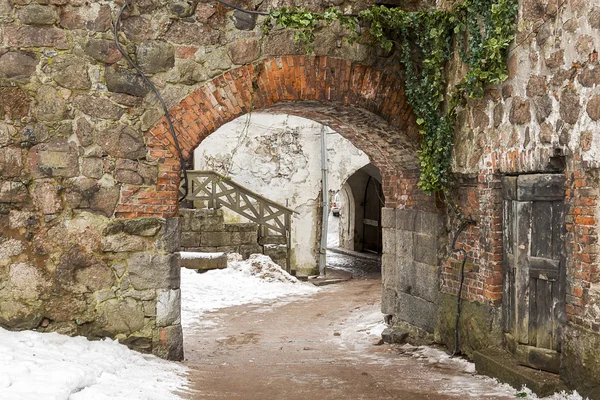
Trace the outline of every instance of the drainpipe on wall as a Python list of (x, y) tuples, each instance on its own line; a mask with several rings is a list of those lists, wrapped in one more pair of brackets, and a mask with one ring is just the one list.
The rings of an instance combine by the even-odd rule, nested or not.
[(321, 241), (319, 255), (319, 275), (323, 277), (326, 275), (326, 253), (327, 243), (328, 221), (329, 208), (328, 205), (328, 163), (327, 156), (326, 127), (322, 125), (321, 134), (321, 145), (322, 155), (321, 154), (322, 167), (322, 222)]

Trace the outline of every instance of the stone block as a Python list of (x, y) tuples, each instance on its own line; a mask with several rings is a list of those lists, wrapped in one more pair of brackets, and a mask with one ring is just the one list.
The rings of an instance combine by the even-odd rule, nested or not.
[(569, 384), (577, 388), (581, 395), (596, 399), (600, 391), (600, 334), (582, 329), (576, 326), (568, 326), (564, 326), (560, 375)]
[(396, 209), (396, 229), (400, 230), (409, 231), (415, 231), (416, 221), (417, 216), (419, 211), (415, 210)]
[(205, 67), (201, 64), (193, 60), (187, 59), (178, 59), (174, 68), (169, 71), (166, 78), (168, 82), (190, 85), (207, 80), (209, 76)]
[(1, 56), (0, 57), (0, 78), (13, 79), (20, 81), (26, 81), (35, 73), (38, 62), (37, 58), (33, 54), (17, 52), (8, 52)]
[(181, 247), (187, 249), (200, 246), (200, 233), (196, 232), (182, 232), (181, 235)]
[(413, 278), (413, 282), (411, 294), (433, 303), (437, 304), (439, 296), (439, 289), (440, 285), (439, 276), (439, 267), (435, 265), (430, 265), (414, 262), (412, 266)]
[(66, 102), (60, 95), (56, 89), (48, 85), (42, 85), (37, 91), (36, 96), (37, 104), (34, 110), (36, 116), (40, 121), (54, 122), (63, 120), (66, 112)]
[(118, 234), (112, 235), (102, 238), (102, 250), (105, 252), (132, 252), (150, 250), (152, 243), (142, 237), (121, 233)]
[(25, 245), (19, 240), (15, 239), (10, 239), (6, 238), (4, 239), (0, 239), (0, 265), (5, 262), (9, 262), (9, 258), (20, 255), (25, 249)]
[(181, 252), (181, 258), (180, 265), (185, 268), (205, 271), (215, 269), (223, 269), (227, 267), (227, 256), (225, 252), (207, 253), (198, 253), (192, 254), (188, 252)]
[(81, 159), (80, 165), (81, 169), (81, 174), (87, 177), (92, 178), (99, 179), (103, 176), (104, 172), (104, 163), (102, 159), (98, 157), (86, 157)]
[(397, 301), (394, 314), (397, 319), (408, 323), (431, 333), (434, 331), (437, 315), (437, 305), (415, 296), (403, 292), (399, 292), (397, 295)]
[(181, 323), (181, 292), (179, 288), (175, 290), (161, 290), (157, 291), (156, 316), (156, 326), (161, 327), (165, 327), (171, 325), (177, 325)]
[(29, 194), (25, 185), (20, 182), (0, 181), (0, 203), (22, 203), (27, 201), (29, 197)]
[[(180, 20), (174, 20), (166, 35), (167, 40), (173, 43), (179, 44), (200, 46), (209, 45), (223, 45), (226, 39), (223, 31), (214, 29), (208, 30), (201, 24), (185, 22)], [(145, 33), (145, 32), (141, 32), (137, 35), (145, 38), (149, 37)], [(148, 27), (138, 27), (143, 29), (147, 31)], [(141, 25), (139, 21), (137, 25)]]
[(418, 211), (417, 214), (415, 231), (419, 233), (426, 234), (434, 236), (438, 236), (443, 230), (443, 220), (441, 214)]
[(20, 176), (23, 169), (22, 150), (17, 147), (7, 147), (3, 148), (0, 148), (0, 177), (10, 178)]
[(382, 280), (382, 284), (384, 287), (395, 288), (397, 280), (397, 275), (396, 258), (395, 254), (382, 254), (381, 263)]
[(260, 48), (258, 39), (254, 38), (247, 38), (238, 40), (230, 44), (228, 48), (229, 54), (233, 63), (237, 65), (242, 65), (251, 63), (259, 57), (260, 53)]
[(88, 74), (88, 66), (84, 59), (67, 55), (58, 55), (53, 61), (51, 65), (53, 79), (60, 85), (66, 88), (80, 90), (87, 90), (91, 88), (91, 81)]
[(103, 233), (106, 235), (111, 235), (124, 232), (125, 234), (147, 237), (154, 237), (160, 230), (164, 223), (164, 220), (159, 218), (139, 218), (137, 219), (120, 219), (112, 221), (106, 228)]
[(7, 37), (8, 45), (12, 47), (18, 47), (22, 48), (33, 47), (53, 47), (63, 51), (70, 47), (65, 31), (55, 27), (35, 26), (23, 26), (7, 25), (4, 28), (5, 39)]
[(85, 114), (95, 118), (111, 120), (119, 120), (124, 113), (125, 109), (112, 102), (108, 98), (84, 94), (76, 96), (73, 103), (75, 107)]
[(39, 226), (40, 221), (36, 214), (32, 212), (15, 210), (11, 210), (9, 214), (9, 229), (31, 228), (35, 228)]
[(142, 132), (128, 126), (122, 125), (118, 125), (101, 132), (96, 135), (96, 142), (110, 155), (117, 158), (131, 159), (133, 160), (145, 157), (147, 150), (144, 141)]
[(396, 209), (384, 207), (381, 211), (382, 211), (381, 218), (381, 224), (382, 228), (396, 228)]
[(395, 315), (396, 306), (396, 302), (397, 296), (396, 291), (392, 288), (384, 287), (382, 293), (381, 312), (385, 314), (391, 315)]
[(437, 265), (438, 261), (438, 257), (437, 238), (433, 236), (426, 234), (415, 234), (414, 239), (414, 259), (419, 262), (430, 265)]
[(113, 64), (120, 60), (122, 56), (115, 44), (113, 40), (97, 39), (90, 39), (86, 44), (84, 48), (85, 53), (96, 60), (108, 64)]
[(50, 6), (46, 6), (38, 4), (32, 4), (25, 7), (21, 8), (17, 14), (22, 23), (28, 25), (51, 25), (55, 24), (58, 20), (58, 14), (55, 8)]
[(21, 330), (38, 328), (43, 318), (43, 314), (40, 309), (39, 305), (30, 303), (28, 304), (22, 301), (4, 300), (0, 302), (0, 324), (11, 329)]
[(383, 254), (396, 254), (396, 229), (388, 228), (382, 228), (382, 250)]
[(560, 116), (566, 123), (570, 124), (574, 124), (578, 121), (581, 108), (580, 99), (580, 95), (574, 88), (568, 87), (562, 91), (561, 96), (559, 103), (560, 105), (559, 110)]
[(14, 20), (13, 15), (13, 4), (11, 0), (0, 0), (0, 24), (6, 24), (11, 22)]
[(129, 274), (129, 278), (133, 287), (138, 290), (153, 289), (175, 289), (179, 288), (180, 281), (179, 260), (179, 254), (174, 254), (160, 255), (148, 253), (133, 253), (127, 261)]
[(258, 245), (243, 245), (239, 246), (239, 254), (241, 254), (243, 258), (243, 259), (247, 259), (251, 254), (262, 254), (262, 247), (257, 244)]
[(130, 334), (143, 328), (144, 326), (144, 313), (141, 300), (140, 302), (130, 297), (120, 299), (111, 299), (96, 306), (101, 319), (103, 323), (101, 330), (111, 335), (126, 334)]
[(129, 94), (133, 96), (144, 97), (150, 90), (150, 88), (136, 72), (123, 69), (116, 69), (112, 67), (107, 67), (105, 70), (105, 78), (108, 90), (112, 92)]
[(154, 332), (152, 346), (152, 353), (159, 357), (175, 361), (180, 361), (184, 359), (183, 346), (183, 335), (181, 325), (172, 325), (170, 326), (156, 329)]
[(147, 41), (137, 46), (136, 52), (138, 64), (141, 70), (148, 74), (153, 74), (159, 72), (163, 72), (168, 70), (174, 66), (174, 50), (173, 46), (167, 43), (159, 41)]
[(29, 94), (18, 87), (0, 87), (0, 118), (11, 120), (16, 120), (28, 116), (32, 100)]
[(73, 142), (68, 142), (67, 140), (59, 139), (51, 142), (39, 144), (31, 148), (29, 154), (31, 173), (34, 178), (49, 177), (73, 177), (79, 175), (79, 161), (77, 147)]
[(405, 260), (412, 261), (414, 258), (414, 233), (409, 231), (396, 230), (396, 254), (399, 260)]
[[(61, 8), (60, 19), (60, 25), (65, 28), (73, 30), (78, 29), (83, 29), (94, 32), (104, 32), (112, 28), (111, 19), (112, 11), (109, 4), (104, 4), (94, 7), (94, 2), (92, 6), (78, 7), (64, 6)], [(77, 6), (72, 1), (71, 2), (72, 6)]]
[(169, 218), (164, 221), (163, 230), (156, 235), (155, 245), (157, 250), (166, 252), (171, 253), (179, 252), (181, 248), (181, 235), (180, 218)]
[(31, 193), (34, 205), (42, 214), (47, 215), (55, 214), (62, 210), (62, 204), (60, 196), (57, 189), (57, 183), (51, 179), (39, 179), (41, 180), (36, 180), (32, 186)]
[(249, 14), (238, 10), (234, 10), (233, 17), (234, 25), (236, 29), (241, 30), (250, 31), (254, 29), (256, 25), (257, 15), (253, 14)]
[(231, 245), (231, 232), (223, 232), (215, 231), (213, 232), (200, 232), (200, 242), (202, 246), (213, 246), (211, 247), (227, 246)]
[(9, 271), (9, 287), (14, 299), (38, 299), (44, 289), (50, 285), (44, 276), (42, 269), (34, 265), (26, 263), (18, 263), (10, 266)]

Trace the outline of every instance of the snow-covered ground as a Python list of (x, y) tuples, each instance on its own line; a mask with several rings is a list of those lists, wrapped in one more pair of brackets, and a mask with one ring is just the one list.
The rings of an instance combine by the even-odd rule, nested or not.
[[(37, 399), (60, 400), (154, 400), (180, 399), (176, 392), (186, 392), (186, 368), (177, 363), (165, 361), (156, 357), (135, 352), (113, 340), (90, 341), (82, 337), (70, 337), (54, 333), (41, 333), (29, 331), (11, 332), (0, 328), (0, 400), (32, 400)], [(183, 324), (188, 327), (202, 322), (204, 312), (239, 304), (256, 303), (281, 297), (314, 293), (318, 289), (312, 285), (301, 283), (289, 275), (267, 257), (258, 254), (245, 262), (234, 256), (227, 269), (199, 274), (192, 270), (182, 269), (182, 294)]]
[(54, 333), (41, 333), (29, 331), (17, 332), (10, 332), (0, 328), (0, 400), (33, 400), (37, 399), (60, 400), (98, 400), (117, 399), (140, 400), (158, 400), (177, 399), (176, 391), (185, 389), (187, 381), (185, 377), (186, 369), (179, 364), (165, 361), (156, 357), (135, 352), (113, 340), (90, 341), (82, 337), (70, 337)]
[[(31, 400), (35, 399), (64, 400), (158, 400), (179, 399), (178, 393), (186, 392), (186, 368), (178, 364), (135, 352), (113, 340), (91, 341), (81, 337), (74, 338), (54, 333), (10, 332), (0, 328), (0, 400)], [(310, 284), (299, 282), (263, 255), (254, 255), (245, 262), (235, 257), (228, 264), (228, 268), (199, 274), (192, 270), (182, 269), (182, 325), (189, 330), (195, 327), (211, 325), (210, 311), (237, 305), (270, 301), (289, 302), (301, 296), (311, 295), (321, 290)], [(458, 388), (464, 394), (477, 391), (478, 381), (492, 379), (476, 375), (473, 363), (457, 358), (452, 360), (441, 350), (429, 347), (413, 347), (406, 344), (401, 351), (426, 363), (463, 372), (464, 376), (448, 387)], [(356, 313), (355, 317), (348, 320), (343, 333), (344, 338), (353, 331), (358, 343), (366, 334), (371, 342), (379, 338), (384, 327), (379, 310), (375, 308)], [(526, 388), (517, 391), (509, 386), (493, 382), (499, 394), (518, 395), (530, 399), (539, 399)], [(576, 393), (559, 393), (543, 400), (584, 400)]]
[(289, 297), (314, 294), (320, 289), (309, 283), (301, 282), (288, 274), (279, 266), (271, 261), (268, 256), (254, 254), (247, 260), (241, 262), (240, 258), (232, 255), (226, 269), (208, 271), (200, 274), (193, 270), (182, 269), (181, 284), (182, 302), (182, 327), (187, 328), (212, 325), (210, 317), (205, 313), (223, 308), (242, 304), (257, 303), (280, 298), (282, 302), (293, 300)]

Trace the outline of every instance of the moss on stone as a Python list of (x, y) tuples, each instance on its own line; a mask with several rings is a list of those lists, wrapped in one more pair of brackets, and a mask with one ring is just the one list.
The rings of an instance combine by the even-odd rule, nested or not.
[[(459, 323), (459, 350), (471, 359), (475, 351), (502, 344), (501, 309), (492, 307), (481, 303), (462, 300), (461, 305), (461, 313)], [(436, 340), (453, 349), (455, 345), (455, 325), (457, 309), (457, 297), (449, 294), (440, 294), (438, 306), (438, 321), (435, 333)]]

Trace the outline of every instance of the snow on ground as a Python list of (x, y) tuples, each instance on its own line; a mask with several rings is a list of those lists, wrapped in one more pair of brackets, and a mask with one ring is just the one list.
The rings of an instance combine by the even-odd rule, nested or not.
[(206, 326), (211, 324), (208, 318), (203, 317), (204, 313), (227, 307), (244, 304), (262, 302), (284, 297), (285, 302), (291, 301), (289, 296), (296, 295), (307, 295), (317, 292), (318, 288), (309, 283), (301, 282), (286, 272), (278, 265), (272, 262), (268, 256), (254, 254), (247, 260), (243, 260), (238, 256), (230, 256), (227, 269), (212, 270), (199, 274), (194, 270), (182, 269), (181, 284), (182, 302), (182, 327), (187, 328), (197, 325), (202, 325)]
[(0, 328), (0, 399), (5, 400), (27, 400), (38, 399), (61, 400), (106, 400), (110, 399), (147, 400), (157, 400), (178, 399), (174, 392), (178, 390), (184, 391), (187, 381), (185, 377), (186, 369), (178, 364), (162, 360), (156, 357), (135, 352), (113, 340), (90, 341), (82, 337), (70, 337), (54, 333), (41, 333), (29, 331), (11, 332)]

